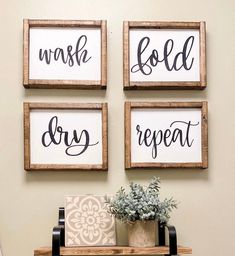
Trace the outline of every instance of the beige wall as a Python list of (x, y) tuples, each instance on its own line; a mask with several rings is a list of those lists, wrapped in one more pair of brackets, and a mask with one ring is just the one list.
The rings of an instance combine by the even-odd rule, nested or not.
[[(101, 0), (97, 1), (87, 0), (0, 0), (0, 81), (1, 85), (0, 104), (0, 242), (5, 256), (33, 256), (33, 249), (45, 245), (50, 245), (52, 228), (57, 222), (57, 208), (63, 205), (63, 196), (69, 194), (100, 193), (113, 193), (121, 186), (126, 186), (131, 179), (144, 184), (153, 175), (161, 176), (164, 196), (172, 195), (180, 202), (179, 209), (173, 213), (171, 221), (178, 229), (178, 243), (193, 247), (193, 256), (234, 255), (235, 224), (234, 187), (235, 176), (234, 137), (235, 125), (234, 55), (235, 49), (234, 22), (235, 0), (198, 0), (194, 1), (184, 0), (173, 1), (167, 0)], [(25, 90), (22, 85), (22, 18), (95, 19), (108, 19), (108, 91)], [(109, 173), (73, 172), (25, 172), (23, 168), (23, 120), (22, 105), (23, 101), (66, 102), (109, 102)], [(207, 32), (208, 88), (203, 91), (183, 91), (123, 92), (122, 85), (122, 20), (157, 20), (196, 21), (205, 20), (207, 24)], [(209, 170), (146, 170), (124, 171), (124, 152), (123, 105), (125, 100), (157, 100), (209, 100)], [(119, 231), (119, 243), (126, 243), (125, 229), (121, 227)]]

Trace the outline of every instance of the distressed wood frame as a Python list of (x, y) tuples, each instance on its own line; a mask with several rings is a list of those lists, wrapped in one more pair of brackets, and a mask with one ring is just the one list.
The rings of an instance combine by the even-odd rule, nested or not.
[[(124, 21), (123, 26), (123, 78), (124, 90), (133, 90), (142, 89), (146, 90), (161, 89), (205, 89), (207, 81), (206, 74), (206, 24), (204, 21), (198, 22), (157, 22), (151, 21), (147, 22), (137, 21)], [(129, 51), (130, 44), (129, 37), (129, 33), (130, 29), (195, 29), (199, 30), (200, 52), (200, 81), (161, 81), (163, 82), (155, 81), (130, 81), (130, 74)]]
[[(125, 102), (125, 169), (142, 168), (204, 168), (208, 168), (208, 104), (205, 100), (201, 102)], [(152, 109), (169, 108), (201, 108), (201, 140), (202, 144), (201, 148), (202, 160), (201, 162), (189, 163), (150, 163), (152, 162), (135, 163), (131, 161), (131, 110), (135, 108), (135, 109), (148, 108)]]
[[(42, 20), (24, 19), (23, 30), (24, 30), (23, 35), (23, 84), (25, 88), (32, 88), (63, 89), (106, 89), (107, 83), (107, 20), (88, 20), (84, 21), (72, 20)], [(89, 28), (101, 28), (101, 79), (96, 81), (97, 80), (63, 80), (31, 79), (29, 77), (29, 46), (30, 42), (29, 37), (29, 32), (31, 27), (51, 27), (72, 28), (76, 27)]]
[[(39, 103), (25, 102), (24, 105), (24, 169), (28, 171), (41, 170), (95, 170), (108, 171), (108, 107), (107, 103)], [(77, 110), (75, 109), (84, 110), (102, 110), (102, 164), (31, 164), (30, 157), (30, 111), (33, 109), (39, 109), (45, 110), (45, 109), (68, 110)]]

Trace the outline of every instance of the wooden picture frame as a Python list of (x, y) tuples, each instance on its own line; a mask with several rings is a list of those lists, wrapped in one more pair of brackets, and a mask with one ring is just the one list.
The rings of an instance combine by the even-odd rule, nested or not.
[(125, 102), (125, 169), (144, 168), (208, 168), (208, 106), (206, 101), (200, 102)]
[(23, 84), (25, 88), (70, 89), (106, 89), (107, 83), (107, 20), (44, 20), (24, 19), (23, 31)]
[(108, 168), (108, 112), (107, 103), (38, 103), (26, 102), (24, 105), (24, 167), (26, 171), (41, 170), (101, 170), (106, 171)]
[[(131, 90), (142, 89), (146, 90), (161, 89), (206, 89), (206, 79), (206, 24), (204, 21), (198, 22), (185, 22), (131, 21), (124, 21), (123, 26), (123, 76), (124, 90)], [(181, 66), (176, 62), (182, 61)]]

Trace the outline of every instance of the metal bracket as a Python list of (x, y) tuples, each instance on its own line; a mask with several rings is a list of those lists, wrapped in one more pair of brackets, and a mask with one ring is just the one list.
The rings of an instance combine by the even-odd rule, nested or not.
[(60, 256), (60, 246), (64, 246), (65, 240), (65, 233), (64, 229), (65, 221), (64, 207), (60, 207), (59, 210), (59, 215), (58, 226), (57, 226), (53, 228), (52, 237), (52, 256)]
[(177, 255), (177, 239), (176, 230), (174, 226), (166, 224), (167, 223), (160, 223), (160, 221), (158, 225), (159, 237), (159, 245), (162, 246), (166, 245), (165, 240), (165, 228), (169, 229), (168, 230), (169, 236), (169, 256), (176, 255)]

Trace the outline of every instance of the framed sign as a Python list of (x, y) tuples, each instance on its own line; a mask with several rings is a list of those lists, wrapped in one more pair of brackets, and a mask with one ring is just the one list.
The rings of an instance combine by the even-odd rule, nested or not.
[(24, 103), (24, 164), (25, 170), (107, 170), (108, 166), (107, 136), (107, 103), (96, 104), (58, 103)]
[(169, 168), (173, 167), (208, 168), (208, 150), (207, 111), (207, 102), (151, 102), (147, 103), (131, 102), (125, 102), (125, 165), (126, 169), (137, 168), (156, 168)]
[(124, 85), (124, 89), (204, 89), (206, 85), (206, 33), (205, 22), (149, 22), (125, 21), (123, 29), (123, 49)]
[(24, 19), (24, 43), (23, 52), (24, 56), (23, 75), (23, 83), (25, 88), (39, 88), (87, 89), (106, 89), (107, 79), (107, 26), (106, 21), (87, 21), (65, 20), (34, 20)]

